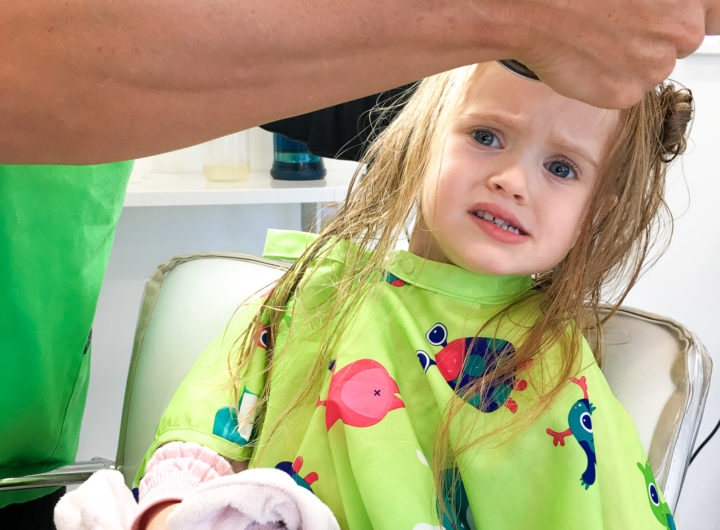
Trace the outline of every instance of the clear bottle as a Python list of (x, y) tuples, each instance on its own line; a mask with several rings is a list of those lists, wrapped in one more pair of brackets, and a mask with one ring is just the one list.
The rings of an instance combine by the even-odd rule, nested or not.
[(203, 163), (203, 173), (207, 181), (226, 182), (247, 180), (250, 173), (249, 158), (249, 143), (247, 130), (235, 133), (206, 142)]

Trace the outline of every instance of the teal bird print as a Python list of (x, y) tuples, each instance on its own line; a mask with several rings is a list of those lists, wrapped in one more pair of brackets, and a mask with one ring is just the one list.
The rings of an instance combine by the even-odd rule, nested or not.
[(549, 428), (545, 431), (553, 437), (553, 442), (554, 446), (560, 445), (564, 447), (564, 438), (572, 434), (585, 453), (587, 458), (587, 466), (581, 477), (581, 483), (584, 488), (588, 489), (590, 485), (594, 484), (596, 479), (596, 472), (595, 467), (597, 462), (593, 434), (593, 429), (591, 416), (595, 408), (589, 400), (586, 380), (584, 376), (579, 379), (573, 378), (570, 380), (579, 386), (583, 391), (584, 397), (576, 401), (571, 408), (568, 414), (568, 422), (569, 428), (562, 432), (558, 432)]

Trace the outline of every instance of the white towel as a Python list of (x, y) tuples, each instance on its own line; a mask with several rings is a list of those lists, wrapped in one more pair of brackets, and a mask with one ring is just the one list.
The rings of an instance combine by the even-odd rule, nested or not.
[(128, 530), (136, 516), (139, 509), (129, 488), (125, 485), (122, 474), (115, 470), (100, 470), (94, 474), (78, 488), (65, 494), (56, 505), (54, 512), (54, 521), (58, 530)]
[(295, 530), (334, 530), (340, 527), (329, 508), (311, 492), (298, 484), (285, 472), (275, 469), (264, 468), (247, 470), (234, 475), (224, 476), (202, 484), (173, 511), (167, 521), (169, 530), (239, 530), (282, 529)]

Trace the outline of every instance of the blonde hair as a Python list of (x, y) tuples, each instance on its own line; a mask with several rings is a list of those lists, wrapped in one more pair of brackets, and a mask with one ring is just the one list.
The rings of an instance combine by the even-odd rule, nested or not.
[[(601, 293), (613, 284), (615, 294), (609, 308), (612, 315), (637, 280), (655, 242), (656, 228), (664, 227), (668, 236), (661, 248), (668, 243), (672, 225), (663, 197), (667, 164), (685, 150), (687, 128), (692, 115), (692, 95), (666, 81), (645, 95), (639, 103), (620, 113), (620, 123), (583, 222), (581, 233), (568, 255), (552, 269), (536, 275), (537, 289), (531, 296), (514, 304), (538, 303), (542, 311), (514, 352), (504, 355), (493, 371), (462, 391), (481, 396), (484, 387), (507, 378), (523, 363), (560, 341), (565, 353), (557, 384), (539, 401), (536, 414), (541, 413), (577, 368), (583, 331), (595, 333), (601, 340), (600, 327), (603, 321), (599, 313)], [(239, 353), (235, 374), (242, 373), (254, 350), (254, 337), (267, 326), (267, 378), (258, 409), (263, 412), (272, 375), (278, 327), (292, 299), (312, 275), (314, 265), (345, 240), (357, 244), (347, 247), (346, 265), (336, 280), (333, 291), (316, 309), (321, 310), (327, 324), (307, 383), (297, 394), (285, 413), (311, 397), (352, 312), (346, 308), (362, 301), (404, 231), (416, 208), (432, 152), (446, 121), (459, 102), (475, 67), (464, 67), (427, 78), (420, 82), (412, 95), (397, 103), (405, 106), (370, 145), (362, 161), (367, 172), (354, 174), (345, 203), (319, 234), (318, 238), (281, 278), (245, 333), (235, 343)], [(433, 466), (438, 500), (446, 486), (445, 470), (447, 462), (479, 441), (470, 440), (455, 446), (451, 455), (448, 442), (450, 426), (464, 402), (458, 398), (449, 404), (444, 422), (438, 427)], [(507, 307), (492, 319), (496, 324), (509, 314)], [(364, 247), (373, 252), (352, 251)]]

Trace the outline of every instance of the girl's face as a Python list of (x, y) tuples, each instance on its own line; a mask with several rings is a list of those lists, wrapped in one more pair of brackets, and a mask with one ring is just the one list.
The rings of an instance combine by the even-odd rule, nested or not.
[(451, 263), (475, 272), (494, 274), (532, 274), (550, 269), (564, 258), (577, 239), (599, 170), (618, 124), (618, 111), (600, 109), (559, 95), (542, 83), (520, 79), (493, 62), (477, 67), (455, 112), (440, 137), (422, 188), (420, 214), (410, 242), (412, 252), (436, 261)]

